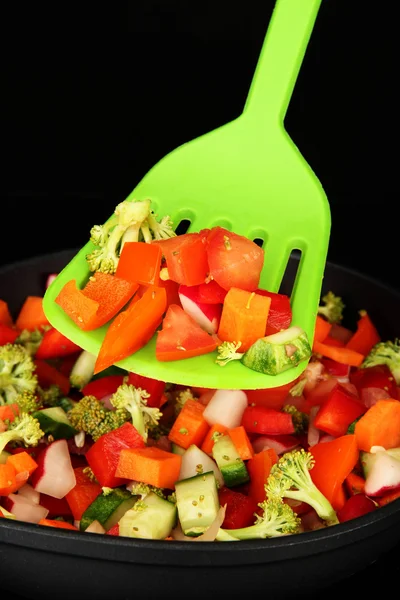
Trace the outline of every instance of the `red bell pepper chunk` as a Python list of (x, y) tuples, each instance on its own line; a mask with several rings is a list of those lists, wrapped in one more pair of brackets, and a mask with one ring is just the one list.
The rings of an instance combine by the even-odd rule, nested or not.
[(243, 425), (247, 433), (266, 434), (272, 435), (293, 434), (295, 430), (292, 418), (290, 414), (262, 406), (248, 406), (244, 411), (242, 418), (241, 425)]
[(264, 501), (266, 497), (265, 485), (270, 474), (272, 466), (278, 462), (279, 457), (275, 450), (271, 448), (267, 448), (257, 453), (250, 459), (246, 463), (247, 468), (250, 476), (250, 480), (248, 490), (248, 495), (258, 504)]
[(116, 271), (116, 276), (131, 282), (143, 285), (158, 285), (162, 254), (161, 247), (156, 244), (152, 244), (140, 241), (132, 241), (124, 244), (120, 255)]
[(13, 318), (9, 307), (8, 302), (3, 299), (0, 298), (0, 324), (5, 325), (9, 327), (13, 327)]
[(318, 429), (327, 433), (335, 437), (345, 435), (351, 423), (366, 412), (367, 408), (360, 400), (340, 383), (336, 382), (335, 386), (331, 390), (326, 400), (319, 409), (314, 420), (314, 426)]
[(46, 359), (63, 357), (74, 354), (80, 351), (81, 349), (78, 345), (73, 342), (56, 329), (53, 327), (45, 331), (39, 346), (36, 352), (35, 357), (39, 359)]
[(145, 448), (145, 443), (143, 438), (131, 423), (127, 422), (120, 427), (100, 437), (90, 448), (86, 454), (86, 459), (96, 478), (102, 487), (110, 487), (114, 488), (127, 483), (126, 479), (114, 476), (117, 467), (121, 450), (128, 448)]
[(362, 493), (358, 493), (349, 497), (346, 501), (343, 507), (337, 511), (337, 514), (339, 522), (343, 522), (351, 520), (355, 518), (376, 510), (377, 507), (373, 500)]
[(207, 278), (209, 269), (206, 248), (206, 242), (208, 230), (197, 233), (187, 233), (164, 240), (155, 240), (151, 244), (160, 245), (166, 264), (168, 271), (169, 278), (180, 284), (191, 286), (203, 283)]
[(84, 471), (85, 467), (83, 466), (74, 468), (74, 471), (76, 479), (76, 485), (69, 491), (65, 497), (65, 500), (69, 507), (70, 512), (73, 516), (75, 520), (79, 521), (87, 508), (97, 497), (102, 492), (102, 488), (99, 483), (92, 481)]
[(90, 382), (83, 387), (81, 391), (84, 396), (90, 395), (94, 396), (99, 400), (115, 392), (119, 386), (123, 384), (125, 375), (112, 375), (101, 377)]
[(360, 395), (363, 389), (368, 388), (379, 388), (386, 391), (393, 398), (397, 398), (397, 385), (391, 371), (387, 365), (383, 364), (384, 365), (377, 365), (351, 371), (349, 378), (351, 383), (355, 385)]
[(258, 509), (258, 504), (253, 498), (238, 491), (224, 487), (219, 490), (219, 498), (220, 506), (226, 505), (226, 510), (224, 520), (221, 526), (226, 529), (237, 529), (253, 525), (255, 521), (255, 514)]
[(266, 296), (271, 298), (271, 303), (268, 315), (266, 330), (265, 335), (267, 336), (278, 332), (289, 327), (292, 320), (292, 311), (290, 303), (290, 299), (286, 294), (275, 293), (262, 289), (257, 289), (256, 293)]
[(380, 336), (374, 324), (366, 311), (360, 311), (360, 318), (357, 323), (357, 329), (346, 345), (347, 348), (355, 351), (367, 356), (374, 345), (381, 341)]
[(159, 408), (162, 404), (164, 399), (163, 396), (166, 386), (166, 382), (157, 380), (149, 377), (130, 372), (128, 376), (128, 384), (132, 384), (137, 388), (141, 388), (142, 390), (146, 390), (148, 394), (150, 394), (149, 398), (147, 398), (147, 406), (151, 407), (155, 407)]
[(19, 330), (11, 326), (0, 323), (0, 346), (2, 346), (8, 343), (14, 343), (17, 337), (19, 336), (20, 332)]
[(67, 396), (70, 391), (70, 383), (69, 378), (62, 373), (56, 368), (48, 363), (46, 360), (34, 358), (35, 372), (38, 377), (39, 385), (43, 388), (47, 388), (51, 385), (58, 385), (63, 394), (63, 395)]
[(262, 406), (279, 410), (281, 409), (287, 396), (288, 396), (290, 389), (295, 385), (296, 381), (293, 381), (278, 387), (265, 389), (245, 390), (249, 405)]

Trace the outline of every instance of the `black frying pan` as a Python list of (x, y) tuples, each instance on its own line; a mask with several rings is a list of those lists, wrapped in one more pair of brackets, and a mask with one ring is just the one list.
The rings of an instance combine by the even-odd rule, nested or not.
[[(47, 600), (76, 597), (100, 600), (167, 597), (217, 598), (249, 596), (260, 592), (275, 600), (283, 598), (316, 597), (327, 591), (349, 597), (354, 594), (370, 594), (371, 581), (384, 582), (384, 594), (391, 584), (396, 585), (400, 572), (400, 500), (365, 516), (327, 529), (283, 538), (227, 544), (221, 543), (158, 542), (70, 532), (4, 520), (0, 520), (0, 597), (9, 600), (18, 597)], [(342, 296), (346, 305), (346, 324), (354, 327), (358, 309), (365, 308), (379, 328), (382, 338), (394, 339), (400, 331), (400, 293), (358, 273), (328, 262), (322, 291), (331, 290)], [(42, 295), (47, 274), (58, 271), (73, 257), (74, 249), (35, 258), (0, 268), (0, 297), (8, 301), (15, 315), (27, 294)], [(298, 260), (294, 257), (290, 261), (288, 280), (294, 275)]]

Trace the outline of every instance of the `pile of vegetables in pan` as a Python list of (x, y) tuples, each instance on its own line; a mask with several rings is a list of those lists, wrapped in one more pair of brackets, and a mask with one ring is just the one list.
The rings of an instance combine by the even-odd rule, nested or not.
[[(13, 519), (39, 527), (48, 526), (81, 532), (149, 539), (225, 542), (297, 534), (334, 525), (366, 514), (400, 497), (400, 345), (398, 340), (382, 340), (368, 312), (361, 310), (355, 327), (345, 326), (345, 303), (331, 291), (322, 297), (316, 318), (314, 339), (308, 353), (295, 335), (296, 350), (287, 352), (293, 341), (268, 342), (268, 337), (289, 335), (292, 327), (289, 297), (257, 289), (262, 254), (251, 243), (220, 228), (197, 234), (172, 235), (168, 219), (157, 221), (146, 204), (140, 225), (118, 228), (118, 213), (111, 229), (96, 227), (91, 231), (99, 246), (88, 258), (93, 274), (83, 291), (70, 281), (60, 295), (60, 305), (83, 329), (97, 327), (120, 320), (121, 354), (141, 346), (162, 324), (157, 352), (160, 360), (173, 360), (215, 350), (221, 364), (245, 355), (262, 339), (267, 339), (276, 370), (287, 369), (298, 351), (308, 363), (304, 372), (292, 383), (276, 388), (256, 390), (190, 388), (128, 372), (113, 364), (122, 357), (108, 352), (107, 337), (98, 358), (77, 346), (50, 325), (42, 309), (42, 297), (28, 296), (14, 320), (6, 302), (0, 299), (0, 520)], [(121, 335), (140, 303), (146, 314), (146, 328), (128, 327), (129, 336)], [(258, 302), (255, 317), (247, 322), (242, 307)], [(160, 313), (145, 310), (145, 299), (159, 303)], [(205, 268), (214, 274), (207, 283), (199, 279)], [(231, 270), (225, 252), (233, 252), (235, 269)], [(242, 253), (251, 257), (244, 267), (241, 260)], [(227, 327), (223, 327), (224, 311), (230, 316)], [(185, 343), (179, 336), (186, 331)]]
[(80, 288), (75, 280), (67, 281), (55, 301), (80, 329), (90, 331), (108, 325), (93, 372), (97, 373), (138, 351), (156, 335), (155, 356), (160, 361), (176, 361), (215, 352), (217, 363), (222, 366), (235, 359), (251, 369), (270, 375), (276, 375), (310, 358), (311, 348), (307, 335), (301, 328), (292, 324), (292, 312), (288, 296), (259, 288), (261, 272), (264, 264), (264, 250), (253, 241), (219, 226), (197, 232), (188, 232), (177, 235), (168, 216), (158, 221), (152, 209), (150, 200), (124, 201), (118, 204), (111, 218), (103, 225), (96, 225), (91, 229), (90, 237), (95, 249), (86, 256), (90, 275), (84, 286)]

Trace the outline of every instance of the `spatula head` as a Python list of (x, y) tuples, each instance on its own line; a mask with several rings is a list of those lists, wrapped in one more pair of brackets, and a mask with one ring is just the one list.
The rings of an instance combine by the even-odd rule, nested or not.
[[(190, 220), (189, 232), (218, 225), (254, 240), (263, 240), (265, 262), (259, 286), (274, 292), (278, 291), (292, 250), (300, 250), (301, 257), (291, 296), (293, 316), (292, 324), (304, 328), (312, 344), (316, 313), (319, 303), (330, 232), (330, 211), (326, 196), (318, 180), (282, 126), (272, 123), (270, 134), (254, 132), (243, 114), (239, 119), (179, 147), (165, 157), (150, 170), (131, 193), (129, 199), (142, 200), (149, 197), (158, 216), (170, 215), (175, 228), (183, 220)], [(190, 386), (233, 389), (258, 389), (276, 387), (294, 380), (303, 372), (307, 365), (306, 361), (276, 376), (268, 376), (249, 369), (236, 360), (222, 367), (215, 363), (217, 352), (198, 357), (170, 362), (160, 362), (155, 358), (155, 337), (144, 348), (117, 364), (130, 371), (161, 380)], [(90, 274), (85, 256), (95, 248), (89, 241), (62, 271), (46, 292), (43, 303), (45, 314), (53, 326), (84, 349), (97, 355), (108, 326), (89, 332), (82, 332), (54, 301), (66, 281), (76, 279), (78, 286), (83, 287)], [(97, 223), (95, 207), (89, 228)]]

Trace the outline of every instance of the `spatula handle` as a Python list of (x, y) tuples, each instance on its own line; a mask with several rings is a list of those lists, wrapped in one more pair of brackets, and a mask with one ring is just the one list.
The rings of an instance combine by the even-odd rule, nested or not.
[(275, 6), (264, 41), (243, 112), (259, 126), (268, 121), (283, 121), (286, 113), (295, 84), (320, 6), (322, 0), (277, 0)]

